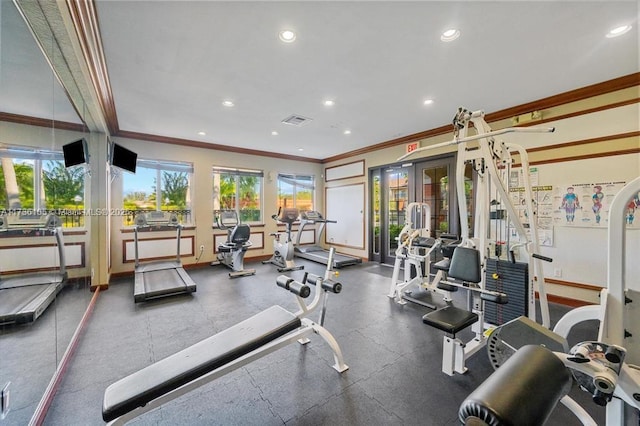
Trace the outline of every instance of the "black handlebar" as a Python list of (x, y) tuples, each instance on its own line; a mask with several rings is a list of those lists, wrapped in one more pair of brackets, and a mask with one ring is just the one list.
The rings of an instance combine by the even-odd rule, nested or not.
[(552, 258), (548, 257), (538, 254), (533, 253), (532, 256), (533, 258), (537, 258), (544, 261), (548, 262), (552, 262), (553, 260)]
[(284, 275), (277, 276), (276, 282), (278, 286), (284, 288), (289, 291), (303, 298), (309, 297), (310, 293), (310, 287), (291, 278)]
[(336, 294), (340, 293), (342, 289), (342, 284), (338, 282), (335, 282), (331, 280), (322, 280), (320, 276), (305, 273), (304, 282), (309, 284), (316, 285), (319, 280), (321, 281), (321, 288), (326, 291), (329, 291)]

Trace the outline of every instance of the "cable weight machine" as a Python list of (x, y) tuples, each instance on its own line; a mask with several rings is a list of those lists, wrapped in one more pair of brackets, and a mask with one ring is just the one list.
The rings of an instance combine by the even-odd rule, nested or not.
[[(527, 151), (521, 145), (496, 141), (496, 136), (508, 133), (552, 133), (555, 128), (509, 128), (493, 131), (485, 121), (483, 111), (471, 111), (460, 107), (453, 118), (454, 137), (451, 141), (420, 148), (400, 157), (398, 162), (419, 152), (453, 145), (457, 145), (456, 178), (456, 189), (461, 227), (461, 242), (454, 252), (450, 264), (475, 279), (462, 279), (461, 287), (469, 289), (467, 301), (467, 310), (449, 306), (427, 314), (423, 318), (423, 322), (446, 332), (443, 356), (443, 371), (449, 375), (466, 372), (465, 360), (487, 344), (484, 332), (487, 328), (485, 313), (485, 302), (506, 303), (502, 297), (495, 297), (495, 290), (487, 287), (487, 266), (495, 261), (508, 264), (496, 255), (498, 246), (507, 254), (511, 262), (515, 262), (515, 249), (525, 253), (527, 267), (525, 315), (536, 322), (535, 295), (536, 288), (539, 294), (543, 326), (549, 329), (550, 323), (542, 262), (552, 260), (541, 255), (536, 226), (531, 182), (528, 174), (529, 166)], [(527, 229), (522, 222), (512, 199), (509, 195), (509, 181), (507, 173), (514, 162), (512, 156), (513, 152), (518, 154), (522, 169), (526, 213), (530, 223)], [(470, 163), (477, 178), (474, 187), (474, 228), (472, 236), (467, 218), (469, 211), (465, 194), (465, 165)], [(515, 231), (518, 240), (507, 238), (506, 244), (496, 244), (494, 237), (508, 230), (508, 223)], [(470, 325), (475, 337), (466, 344), (454, 335)], [(497, 282), (502, 279), (500, 270), (493, 270), (489, 277)], [(465, 268), (458, 267), (462, 262), (455, 260), (465, 255)], [(468, 135), (471, 127), (475, 129), (476, 135)], [(491, 234), (492, 220), (498, 222)], [(448, 277), (457, 278), (454, 273), (450, 269)], [(496, 210), (492, 217), (492, 203)]]

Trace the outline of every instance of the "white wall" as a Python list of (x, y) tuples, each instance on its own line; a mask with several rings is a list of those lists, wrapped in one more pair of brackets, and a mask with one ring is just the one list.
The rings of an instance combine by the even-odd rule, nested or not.
[[(192, 181), (191, 196), (193, 203), (192, 219), (196, 229), (183, 229), (183, 236), (195, 236), (195, 255), (182, 259), (185, 266), (194, 263), (201, 244), (205, 247), (199, 263), (207, 263), (215, 260), (214, 247), (212, 180), (212, 166), (221, 166), (263, 170), (265, 176), (263, 182), (263, 225), (251, 225), (251, 233), (262, 233), (263, 248), (254, 247), (247, 252), (245, 259), (273, 254), (272, 239), (268, 234), (276, 231), (276, 223), (271, 219), (271, 215), (277, 212), (277, 172), (312, 174), (316, 176), (316, 205), (320, 212), (324, 208), (322, 178), (323, 166), (319, 163), (288, 160), (207, 149), (122, 138), (112, 138), (115, 142), (137, 153), (138, 158), (188, 162), (194, 165), (194, 176)], [(132, 234), (123, 231), (122, 218), (114, 216), (111, 219), (111, 256), (113, 273), (132, 271), (134, 266), (130, 263), (122, 264), (122, 241), (132, 239)], [(121, 208), (123, 204), (122, 177), (113, 179), (111, 208)], [(225, 232), (215, 231), (217, 235)]]

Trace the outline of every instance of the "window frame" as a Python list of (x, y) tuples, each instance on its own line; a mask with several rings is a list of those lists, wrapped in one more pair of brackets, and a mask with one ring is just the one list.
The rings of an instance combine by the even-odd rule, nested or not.
[[(293, 205), (288, 207), (295, 207), (302, 211), (299, 206), (298, 194), (301, 189), (311, 190), (311, 205), (309, 210), (316, 210), (316, 190), (317, 188), (315, 175), (307, 174), (300, 174), (279, 172), (277, 176), (277, 205), (280, 207), (286, 207), (281, 204), (281, 181), (293, 187)], [(311, 180), (311, 185), (300, 180), (301, 179)]]
[[(62, 150), (58, 151), (33, 147), (11, 146), (0, 147), (0, 158), (8, 158), (13, 162), (27, 160), (33, 161), (33, 207), (20, 207), (20, 210), (32, 212), (36, 214), (54, 213), (61, 217), (64, 228), (86, 229), (86, 221), (80, 219), (85, 217), (87, 193), (87, 178), (88, 173), (85, 165), (78, 165), (69, 168), (80, 168), (84, 169), (82, 187), (82, 204), (80, 209), (77, 201), (74, 209), (63, 207), (48, 207), (46, 192), (43, 197), (39, 196), (44, 192), (44, 173), (46, 169), (45, 162), (50, 161), (60, 162), (64, 166), (64, 155)], [(0, 211), (9, 211), (13, 209), (0, 206)], [(67, 221), (68, 217), (71, 217), (71, 222)]]
[[(193, 190), (192, 186), (194, 175), (194, 167), (192, 163), (176, 161), (169, 161), (141, 158), (139, 157), (136, 162), (136, 172), (140, 169), (146, 169), (155, 170), (155, 211), (177, 211), (182, 218), (180, 222), (185, 225), (194, 225), (193, 215), (194, 207)], [(162, 196), (163, 188), (162, 172), (167, 172), (186, 173), (187, 183), (186, 204), (184, 209), (163, 209), (164, 203), (164, 197)], [(139, 209), (129, 210), (124, 207), (125, 197), (124, 181), (125, 177), (123, 175), (122, 184), (122, 206), (124, 211), (128, 212), (124, 218), (124, 226), (133, 226), (133, 221), (135, 214), (144, 211), (151, 211), (147, 209)], [(151, 196), (152, 192), (148, 194)]]
[(236, 195), (233, 209), (236, 213), (238, 218), (242, 218), (242, 211), (237, 194), (240, 194), (240, 177), (255, 177), (259, 179), (258, 203), (259, 205), (259, 219), (250, 221), (244, 221), (240, 219), (242, 223), (251, 224), (261, 224), (264, 220), (264, 172), (261, 170), (227, 167), (219, 166), (212, 166), (213, 203), (213, 221), (215, 226), (217, 226), (215, 219), (217, 212), (221, 210), (220, 195), (220, 189), (218, 185), (216, 188), (216, 179), (215, 175), (229, 175), (234, 176), (235, 186), (235, 193)]

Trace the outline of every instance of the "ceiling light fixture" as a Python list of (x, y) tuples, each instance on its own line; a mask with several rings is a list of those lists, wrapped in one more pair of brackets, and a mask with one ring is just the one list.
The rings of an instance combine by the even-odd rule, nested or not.
[(351, 130), (348, 130), (348, 129), (343, 132), (346, 136), (347, 135), (351, 134)]
[(288, 30), (283, 30), (279, 32), (279, 39), (283, 42), (288, 43), (292, 43), (296, 38), (296, 34), (294, 31), (290, 30), (286, 29)]
[(298, 152), (299, 151), (301, 152), (305, 150), (302, 148), (298, 148)]
[(206, 136), (206, 132), (202, 131), (200, 131), (199, 130), (198, 135), (202, 136)]
[(271, 134), (273, 136), (277, 136), (279, 133), (276, 131), (272, 131)]
[(628, 32), (632, 29), (632, 25), (624, 25), (615, 28), (609, 31), (606, 35), (607, 38), (614, 38), (622, 35)]
[(433, 102), (433, 99), (427, 99), (423, 101), (424, 105), (429, 105), (433, 104), (434, 100)]
[(325, 106), (329, 106), (327, 107), (333, 106), (335, 105), (335, 101), (330, 99), (328, 99), (323, 102)]
[(223, 106), (228, 107), (233, 107), (235, 105), (233, 101), (229, 100), (224, 100), (222, 103)]
[(446, 42), (450, 42), (456, 40), (460, 35), (460, 31), (456, 29), (448, 29), (442, 33), (440, 37), (441, 41)]

